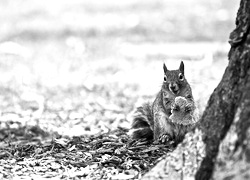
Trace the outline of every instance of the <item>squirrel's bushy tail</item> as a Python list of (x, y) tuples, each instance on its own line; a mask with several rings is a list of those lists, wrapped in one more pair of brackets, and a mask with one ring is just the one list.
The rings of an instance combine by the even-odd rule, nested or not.
[(140, 107), (138, 107), (135, 111), (133, 115), (132, 126), (130, 133), (131, 133), (133, 139), (140, 139), (144, 138), (149, 139), (147, 140), (153, 139), (153, 128), (152, 130), (153, 124), (152, 108), (151, 105), (149, 103), (145, 103)]

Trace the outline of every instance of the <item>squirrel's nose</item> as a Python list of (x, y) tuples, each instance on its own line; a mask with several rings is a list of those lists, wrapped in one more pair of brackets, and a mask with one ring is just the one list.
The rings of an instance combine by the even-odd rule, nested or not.
[(176, 83), (173, 83), (169, 84), (169, 90), (173, 92), (175, 92), (179, 90), (178, 85)]

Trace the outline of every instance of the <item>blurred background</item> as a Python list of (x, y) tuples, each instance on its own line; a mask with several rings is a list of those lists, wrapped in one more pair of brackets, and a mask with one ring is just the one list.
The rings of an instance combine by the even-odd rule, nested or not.
[(37, 125), (43, 129), (65, 135), (95, 134), (108, 131), (120, 127), (129, 127), (129, 113), (138, 105), (146, 101), (152, 101), (155, 95), (160, 89), (163, 78), (162, 65), (164, 61), (169, 69), (178, 69), (180, 60), (184, 60), (186, 77), (193, 89), (193, 93), (200, 114), (205, 107), (207, 100), (220, 80), (228, 63), (227, 54), (230, 48), (228, 41), (229, 34), (235, 27), (235, 19), (240, 0), (125, 0), (121, 1), (113, 0), (90, 0), (52, 0), (48, 1), (30, 0), (0, 0), (0, 128), (17, 127), (25, 125)]

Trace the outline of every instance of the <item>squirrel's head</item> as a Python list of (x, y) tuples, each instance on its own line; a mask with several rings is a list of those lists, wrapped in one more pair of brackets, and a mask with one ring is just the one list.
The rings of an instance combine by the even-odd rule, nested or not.
[(179, 94), (181, 88), (187, 84), (184, 74), (184, 64), (182, 60), (179, 67), (179, 69), (175, 70), (168, 70), (164, 62), (164, 65), (163, 63), (164, 75), (164, 80), (163, 85), (164, 89), (168, 90), (173, 93), (173, 94), (178, 95), (178, 92)]

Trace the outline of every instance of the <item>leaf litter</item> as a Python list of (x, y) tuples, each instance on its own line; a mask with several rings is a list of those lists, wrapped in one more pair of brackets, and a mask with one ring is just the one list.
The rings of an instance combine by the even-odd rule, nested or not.
[[(107, 179), (125, 179), (138, 178), (156, 164), (159, 158), (169, 151), (172, 147), (160, 145), (156, 145), (146, 141), (133, 141), (127, 134), (127, 129), (122, 128), (106, 133), (98, 135), (67, 137), (58, 136), (53, 138), (37, 127), (31, 127), (25, 126), (15, 132), (15, 129), (4, 130), (0, 131), (2, 136), (8, 134), (16, 138), (6, 139), (1, 143), (0, 152), (0, 156), (1, 178), (7, 178), (7, 179), (16, 177), (23, 178), (28, 177), (35, 178), (39, 176), (44, 178), (57, 177), (64, 179), (65, 178)], [(29, 129), (37, 129), (33, 132), (33, 136), (24, 135), (31, 130)], [(44, 138), (38, 138), (42, 136)]]

